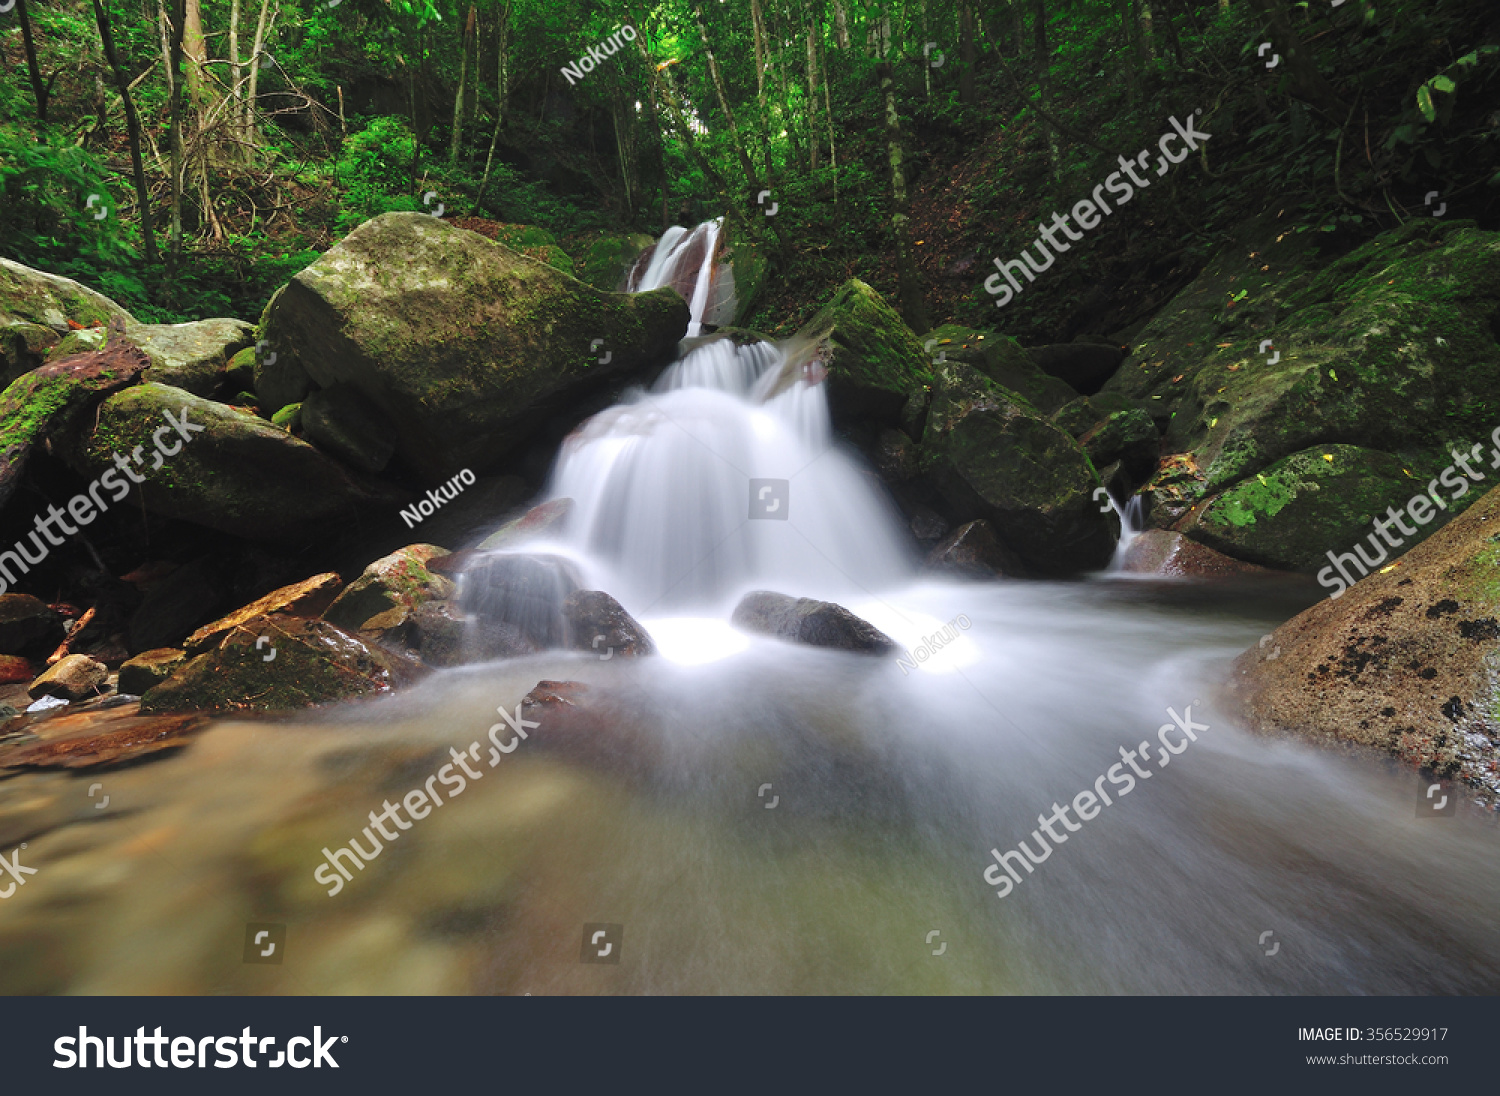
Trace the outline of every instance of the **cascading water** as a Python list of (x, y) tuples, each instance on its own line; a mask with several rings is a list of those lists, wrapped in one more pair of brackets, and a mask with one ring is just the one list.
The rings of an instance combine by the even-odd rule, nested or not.
[(687, 337), (700, 335), (704, 324), (720, 326), (732, 320), (735, 309), (735, 290), (732, 267), (719, 261), (717, 255), (722, 223), (722, 219), (703, 223), (691, 230), (674, 225), (635, 263), (627, 279), (627, 292), (642, 292), (670, 285), (689, 303), (691, 317)]

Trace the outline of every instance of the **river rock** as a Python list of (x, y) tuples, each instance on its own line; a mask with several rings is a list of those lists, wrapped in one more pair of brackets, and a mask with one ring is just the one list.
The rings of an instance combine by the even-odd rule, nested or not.
[(85, 655), (73, 654), (61, 659), (33, 681), (28, 691), (33, 700), (49, 695), (71, 701), (78, 701), (101, 693), (109, 673), (107, 666)]
[[(39, 599), (27, 594), (6, 593), (0, 596), (0, 654), (44, 658), (53, 651), (66, 635), (62, 616)], [(0, 545), (0, 548), (8, 549), (9, 545)]]
[(928, 554), (923, 567), (925, 572), (970, 578), (989, 579), (1004, 576), (1020, 576), (1025, 574), (1025, 569), (1018, 558), (997, 538), (988, 523), (981, 519), (965, 524), (951, 534)]
[(659, 721), (649, 697), (623, 684), (607, 688), (568, 681), (542, 680), (521, 700), (521, 717), (538, 725), (527, 732), (538, 750), (609, 772), (639, 778), (660, 772), (662, 760), (661, 739), (652, 730)]
[(925, 473), (960, 521), (984, 518), (1004, 544), (1037, 574), (1062, 575), (1104, 567), (1112, 557), (1119, 527), (1113, 510), (1101, 513), (1093, 493), (1104, 485), (1085, 453), (1067, 433), (1040, 417), (1028, 402), (1000, 387), (971, 367), (955, 363), (940, 369), (922, 441)]
[(35, 447), (45, 442), (66, 439), (80, 432), (97, 395), (131, 384), (149, 362), (142, 352), (125, 341), (123, 321), (117, 321), (106, 348), (69, 356), (40, 367), (12, 382), (0, 396), (0, 509), (9, 501)]
[(145, 693), (140, 704), (143, 714), (198, 711), (218, 713), (288, 711), (315, 705), (386, 693), (420, 679), (425, 670), (417, 660), (386, 650), (328, 622), (278, 614), (250, 619), (231, 630), (218, 647), (191, 660), (169, 678)]
[(785, 363), (768, 397), (773, 397), (797, 383), (826, 384), (830, 411), (837, 426), (863, 421), (886, 427), (897, 426), (908, 399), (931, 381), (928, 357), (920, 340), (873, 288), (855, 278), (845, 283), (834, 296), (794, 337)]
[[(338, 595), (323, 614), (323, 618), (351, 631), (359, 631), (371, 626), (368, 621), (399, 607), (409, 614), (425, 602), (448, 599), (456, 591), (452, 580), (428, 570), (427, 563), (437, 557), (447, 556), (447, 550), (431, 544), (416, 544), (402, 548), (368, 565), (360, 576)], [(389, 619), (372, 627), (384, 631), (398, 625)]]
[(655, 647), (645, 629), (608, 593), (601, 591), (577, 590), (564, 600), (563, 613), (573, 648), (593, 652), (603, 661), (616, 656), (632, 658), (655, 653)]
[(166, 680), (187, 661), (188, 653), (179, 648), (157, 648), (135, 656), (121, 665), (118, 675), (118, 691), (123, 694), (141, 697), (149, 689)]
[(81, 326), (106, 325), (113, 320), (134, 324), (134, 318), (115, 302), (73, 280), (33, 269), (0, 257), (0, 323), (25, 322), (47, 327), (61, 335), (69, 333), (69, 320)]
[(132, 342), (145, 352), (151, 362), (142, 379), (183, 389), (203, 397), (213, 397), (226, 383), (226, 376), (231, 359), (239, 352), (249, 348), (253, 351), (254, 327), (239, 319), (215, 318), (180, 324), (137, 324), (128, 328), (127, 333)]
[(1127, 548), (1121, 562), (1121, 570), (1128, 573), (1155, 574), (1172, 577), (1215, 579), (1257, 574), (1271, 574), (1268, 569), (1226, 556), (1179, 533), (1158, 529), (1147, 529), (1139, 534)]
[[(78, 470), (92, 479), (110, 466), (112, 453), (129, 454), (139, 445), (145, 458), (136, 472), (146, 480), (137, 488), (147, 510), (255, 541), (305, 540), (314, 529), (331, 527), (373, 507), (392, 514), (408, 496), (387, 486), (360, 478), (310, 445), (255, 416), (169, 386), (146, 383), (115, 394), (102, 404), (97, 428), (72, 459)], [(168, 424), (166, 411), (202, 429), (186, 441), (173, 430), (166, 437), (167, 446), (180, 441), (182, 448), (155, 467), (153, 433)]]
[(796, 598), (770, 591), (755, 591), (745, 595), (734, 610), (731, 621), (734, 626), (743, 630), (804, 644), (868, 654), (884, 655), (898, 650), (895, 642), (866, 621), (837, 604), (808, 598)]
[(384, 471), (395, 451), (395, 428), (389, 419), (352, 385), (338, 384), (310, 393), (302, 403), (301, 424), (303, 437), (309, 442), (354, 468), (371, 473)]
[(36, 675), (31, 663), (28, 659), (16, 656), (0, 655), (0, 685), (24, 683), (32, 681)]
[[(605, 382), (662, 361), (686, 330), (689, 317), (685, 301), (668, 289), (632, 296), (603, 293), (507, 247), (419, 213), (390, 213), (365, 223), (280, 290), (265, 310), (264, 330), (271, 354), (257, 366), (257, 392), (263, 406), (278, 408), (302, 400), (311, 390), (345, 383), (362, 393), (395, 424), (396, 453), (433, 483), (442, 481), (464, 466), (479, 471), (525, 444), (546, 425), (546, 412)], [(602, 364), (591, 345), (602, 339), (611, 361)]]
[(277, 614), (302, 617), (316, 617), (324, 613), (338, 595), (342, 584), (338, 573), (328, 572), (278, 589), (199, 629), (188, 636), (184, 646), (188, 654), (196, 655), (218, 646), (231, 630), (252, 619)]
[(566, 646), (569, 631), (562, 611), (569, 595), (580, 588), (581, 578), (573, 564), (561, 557), (492, 552), (488, 559), (472, 563), (463, 575), (460, 600), (461, 611), (476, 618), (480, 626), (489, 634), (485, 646), (525, 644), (537, 650)]
[(533, 507), (520, 517), (509, 522), (483, 540), (478, 546), (482, 549), (514, 548), (529, 541), (558, 536), (562, 533), (575, 505), (571, 498), (559, 498), (546, 501)]
[(1500, 583), (1495, 579), (1500, 559), (1500, 491), (1490, 491), (1454, 521), (1413, 548), (1385, 573), (1374, 572), (1335, 598), (1324, 599), (1286, 623), (1235, 662), (1231, 695), (1248, 725), (1267, 731), (1289, 732), (1318, 741), (1371, 746), (1441, 775), (1460, 777), (1492, 803), (1500, 793), (1500, 721), (1495, 710), (1494, 667), (1500, 663)]

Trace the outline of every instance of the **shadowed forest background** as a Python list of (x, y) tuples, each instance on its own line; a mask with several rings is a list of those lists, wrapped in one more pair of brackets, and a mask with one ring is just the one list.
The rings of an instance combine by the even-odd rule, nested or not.
[[(842, 281), (858, 276), (892, 299), (918, 333), (944, 321), (997, 327), (1027, 342), (1129, 331), (1180, 289), (1246, 218), (1271, 206), (1338, 251), (1438, 207), (1493, 228), (1500, 210), (1500, 14), (1481, 0), (1385, 3), (1266, 0), (882, 0), (668, 0), (658, 4), (523, 0), (466, 3), (360, 0), (19, 0), (0, 20), (0, 253), (98, 288), (149, 322), (217, 315), (256, 319), (272, 291), (361, 222), (386, 211), (444, 209), (444, 215), (532, 228), (487, 230), (581, 275), (590, 247), (608, 234), (648, 233), (727, 214), (733, 238), (767, 260), (748, 324), (775, 334), (793, 329)], [(980, 287), (994, 258), (1015, 256), (1054, 210), (1067, 210), (1128, 156), (1196, 108), (1209, 145), (1104, 225), (1001, 314)], [(575, 81), (561, 73), (628, 24), (640, 33)]]

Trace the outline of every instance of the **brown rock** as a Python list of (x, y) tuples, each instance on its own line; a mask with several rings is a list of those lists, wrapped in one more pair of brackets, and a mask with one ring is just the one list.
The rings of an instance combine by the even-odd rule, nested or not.
[(29, 660), (20, 657), (0, 655), (0, 684), (12, 684), (22, 682), (30, 682), (35, 677)]
[(526, 541), (561, 532), (575, 504), (571, 498), (559, 498), (542, 503), (534, 507), (521, 517), (508, 523), (480, 543), (479, 548), (486, 549), (516, 546)]
[(808, 598), (796, 598), (769, 591), (754, 591), (744, 596), (734, 611), (731, 622), (735, 627), (794, 642), (867, 654), (883, 655), (896, 651), (897, 645), (888, 636), (840, 605)]
[(158, 648), (138, 655), (126, 662), (120, 667), (117, 688), (120, 693), (136, 696), (144, 695), (146, 691), (165, 680), (186, 662), (188, 656), (184, 650), (175, 648)]
[(1234, 559), (1205, 546), (1179, 533), (1158, 529), (1150, 529), (1142, 532), (1128, 547), (1120, 569), (1132, 573), (1157, 574), (1176, 577), (1219, 578), (1256, 574), (1267, 575), (1280, 573), (1257, 565)]
[(1292, 733), (1315, 741), (1373, 747), (1443, 776), (1460, 777), (1491, 803), (1500, 797), (1500, 721), (1495, 714), (1493, 668), (1500, 660), (1500, 586), (1495, 577), (1495, 539), (1500, 533), (1500, 490), (1492, 490), (1449, 524), (1410, 550), (1384, 573), (1374, 572), (1334, 598), (1325, 599), (1292, 619), (1237, 659), (1231, 681), (1231, 696), (1249, 727)]
[(7, 748), (0, 747), (0, 769), (47, 768), (78, 769), (125, 763), (141, 757), (186, 746), (192, 734), (208, 726), (209, 720), (200, 716), (141, 716), (138, 704), (132, 703), (117, 707), (72, 713), (65, 711), (26, 718), (25, 729), (38, 736)]
[(77, 701), (100, 693), (109, 673), (106, 665), (84, 655), (69, 655), (56, 663), (33, 682), (28, 691), (33, 700), (49, 695), (72, 701)]
[(328, 572), (277, 590), (196, 631), (186, 639), (185, 647), (188, 654), (195, 655), (218, 645), (229, 632), (243, 623), (258, 617), (276, 614), (314, 618), (324, 612), (335, 599), (341, 584), (340, 578), (336, 573)]
[(569, 681), (541, 680), (521, 702), (522, 717), (539, 725), (527, 733), (538, 750), (617, 773), (642, 776), (658, 770), (662, 747), (650, 730), (656, 721), (648, 698), (627, 688), (602, 688)]
[(412, 611), (425, 602), (450, 598), (455, 588), (452, 580), (428, 571), (427, 564), (431, 559), (448, 555), (447, 550), (431, 544), (415, 544), (400, 549), (368, 565), (358, 579), (351, 583), (327, 608), (323, 615), (325, 620), (352, 631), (364, 629), (367, 621), (398, 607)]
[(1019, 559), (995, 535), (988, 523), (982, 519), (965, 524), (951, 534), (928, 555), (924, 564), (924, 571), (972, 578), (987, 579), (1005, 576), (1018, 577), (1026, 573)]
[(65, 637), (61, 616), (39, 599), (25, 594), (8, 593), (0, 596), (0, 654), (17, 655), (33, 655), (40, 658), (46, 657)]

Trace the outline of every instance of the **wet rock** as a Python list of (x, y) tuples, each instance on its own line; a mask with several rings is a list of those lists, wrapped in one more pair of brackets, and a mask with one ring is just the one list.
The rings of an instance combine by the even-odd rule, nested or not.
[(302, 436), (309, 442), (354, 468), (371, 473), (384, 471), (395, 451), (395, 429), (389, 419), (370, 401), (349, 384), (311, 392), (302, 403)]
[(52, 652), (66, 636), (62, 616), (39, 599), (30, 595), (7, 593), (0, 596), (0, 653), (43, 658)]
[(413, 633), (411, 638), (412, 646), (426, 664), (437, 667), (453, 667), (467, 662), (465, 639), (468, 620), (450, 600), (428, 602), (417, 607), (412, 618)]
[(119, 669), (117, 689), (120, 693), (135, 696), (142, 696), (149, 689), (166, 680), (188, 660), (187, 652), (178, 648), (157, 648), (138, 655), (125, 662)]
[(107, 666), (85, 655), (69, 655), (55, 663), (32, 683), (28, 691), (33, 699), (50, 696), (73, 701), (100, 694), (109, 674)]
[(1223, 578), (1254, 574), (1271, 574), (1268, 569), (1223, 555), (1178, 533), (1159, 529), (1144, 530), (1129, 546), (1120, 565), (1122, 570), (1131, 573), (1158, 574), (1166, 576), (1196, 578)]
[[(277, 615), (254, 618), (232, 629), (218, 648), (192, 659), (165, 682), (152, 688), (142, 697), (141, 710), (147, 713), (202, 711), (218, 713), (288, 711), (320, 704), (385, 693), (418, 680), (425, 671), (418, 661), (381, 648), (326, 621)], [(264, 636), (271, 642), (256, 646)]]
[(924, 543), (939, 540), (948, 530), (948, 523), (932, 509), (915, 503), (909, 510), (909, 527), (914, 537)]
[(28, 659), (15, 656), (0, 655), (0, 685), (30, 682), (36, 676), (31, 663)]
[(615, 773), (640, 777), (659, 771), (662, 760), (660, 741), (650, 732), (655, 719), (648, 698), (626, 687), (604, 688), (589, 686), (577, 682), (541, 680), (521, 701), (522, 717), (539, 725), (528, 734), (538, 750)]
[(32, 451), (43, 443), (69, 438), (80, 432), (97, 395), (131, 384), (148, 363), (145, 355), (125, 341), (123, 325), (117, 324), (111, 331), (109, 345), (103, 349), (66, 357), (35, 369), (10, 384), (0, 396), (0, 508), (8, 502), (28, 464)]
[(447, 550), (430, 544), (418, 544), (405, 547), (374, 562), (331, 603), (323, 615), (324, 619), (352, 631), (363, 630), (371, 619), (398, 607), (404, 608), (410, 613), (425, 602), (448, 599), (455, 593), (454, 583), (441, 575), (432, 573), (426, 566), (430, 560), (447, 555)]
[(24, 717), (26, 730), (38, 737), (0, 748), (0, 769), (30, 768), (80, 770), (135, 761), (143, 757), (183, 748), (195, 733), (209, 726), (209, 720), (198, 715), (180, 716), (141, 715), (138, 703), (133, 702), (109, 708)]
[(983, 579), (1025, 575), (1025, 569), (1018, 558), (994, 534), (987, 522), (980, 520), (964, 524), (928, 554), (923, 567), (925, 572)]
[(921, 343), (891, 307), (871, 287), (856, 279), (845, 283), (830, 302), (797, 332), (785, 363), (771, 393), (772, 397), (798, 383), (826, 383), (830, 412), (838, 426), (863, 421), (895, 427), (911, 394), (931, 382), (928, 357)]
[(905, 484), (916, 478), (920, 470), (918, 452), (916, 447), (903, 431), (892, 429), (885, 429), (877, 436), (874, 463), (884, 482), (894, 485)]
[(1027, 567), (1042, 575), (1062, 575), (1104, 567), (1113, 556), (1119, 522), (1113, 511), (1101, 513), (1092, 493), (1103, 485), (1085, 453), (1067, 433), (1038, 416), (1032, 407), (967, 365), (955, 364), (940, 369), (923, 439), (925, 472), (959, 521), (982, 518)]
[[(145, 455), (139, 473), (146, 480), (135, 489), (149, 511), (255, 541), (304, 540), (312, 530), (355, 517), (362, 509), (394, 507), (407, 500), (403, 492), (355, 476), (335, 460), (254, 415), (160, 384), (141, 384), (109, 397), (100, 408), (97, 428), (73, 460), (79, 471), (92, 478), (111, 466), (113, 453), (130, 454), (139, 446)], [(182, 448), (155, 466), (153, 433), (167, 424), (166, 411), (202, 429), (188, 441), (174, 434)]]
[(837, 604), (806, 598), (796, 598), (769, 591), (755, 591), (745, 595), (734, 611), (730, 622), (737, 628), (808, 645), (879, 655), (891, 653), (897, 649), (895, 642), (866, 621)]
[[(395, 426), (396, 453), (431, 482), (441, 482), (464, 466), (481, 472), (505, 455), (523, 447), (546, 425), (546, 411), (604, 383), (661, 361), (685, 332), (689, 317), (685, 301), (668, 289), (630, 296), (603, 293), (509, 248), (419, 213), (390, 213), (366, 222), (281, 289), (266, 308), (264, 330), (275, 360), (258, 363), (256, 389), (263, 406), (279, 408), (301, 400), (315, 388), (346, 384), (363, 393)], [(589, 345), (597, 338), (611, 351), (610, 363), (601, 364)]]
[(603, 660), (618, 656), (632, 658), (655, 653), (654, 645), (644, 628), (610, 595), (602, 591), (577, 590), (568, 596), (563, 603), (563, 615), (571, 637), (571, 647), (594, 652)]
[(1500, 491), (1491, 490), (1458, 518), (1413, 548), (1385, 573), (1373, 572), (1334, 598), (1324, 599), (1277, 629), (1268, 640), (1239, 656), (1231, 678), (1231, 697), (1249, 726), (1327, 743), (1351, 743), (1375, 748), (1440, 775), (1462, 778), (1491, 803), (1500, 797), (1500, 739), (1494, 701), (1494, 666), (1500, 663), (1500, 584), (1497, 580), (1497, 537), (1500, 533)]
[(195, 655), (217, 646), (232, 629), (252, 619), (277, 614), (305, 617), (318, 617), (332, 604), (342, 585), (339, 574), (328, 572), (278, 589), (199, 629), (186, 639), (185, 648), (189, 654)]
[(515, 547), (528, 541), (558, 536), (564, 529), (575, 504), (571, 498), (559, 498), (542, 503), (532, 508), (519, 518), (507, 523), (480, 543), (480, 549), (491, 549)]
[(1125, 347), (1085, 343), (1066, 343), (1026, 349), (1028, 354), (1039, 369), (1045, 373), (1064, 382), (1080, 394), (1089, 395), (1098, 392), (1118, 369), (1125, 356)]
[(640, 234), (628, 233), (602, 236), (590, 243), (583, 257), (578, 277), (594, 288), (610, 292), (618, 292), (624, 289), (629, 271), (636, 259), (654, 243), (653, 238)]
[(1106, 412), (1104, 419), (1083, 432), (1077, 439), (1097, 469), (1102, 469), (1119, 461), (1128, 476), (1136, 483), (1143, 482), (1156, 472), (1158, 460), (1159, 435), (1151, 418), (1144, 410), (1133, 408)]
[(1192, 538), (1233, 557), (1275, 568), (1312, 573), (1328, 565), (1327, 551), (1347, 551), (1350, 544), (1373, 534), (1372, 520), (1383, 515), (1388, 507), (1402, 508), (1426, 481), (1408, 476), (1402, 461), (1386, 454), (1347, 445), (1327, 445), (1295, 453), (1196, 507), (1179, 528)]
[(518, 643), (541, 649), (566, 646), (568, 629), (562, 611), (568, 596), (580, 588), (581, 578), (572, 564), (561, 557), (494, 552), (485, 560), (471, 565), (463, 576), (459, 606), (465, 613), (474, 617), (486, 634), (485, 645)]

